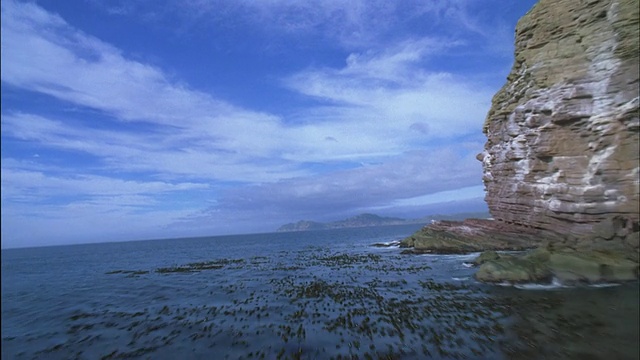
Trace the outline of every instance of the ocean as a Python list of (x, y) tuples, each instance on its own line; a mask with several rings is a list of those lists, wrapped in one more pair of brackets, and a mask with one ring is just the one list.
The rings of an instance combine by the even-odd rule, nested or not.
[(420, 225), (364, 228), (93, 244), (2, 250), (2, 359), (506, 359), (638, 359), (639, 283), (575, 287), (523, 285), (517, 287), (481, 284), (475, 281), (468, 263), (475, 255), (402, 255), (397, 247), (376, 247), (371, 244), (396, 242), (416, 231)]

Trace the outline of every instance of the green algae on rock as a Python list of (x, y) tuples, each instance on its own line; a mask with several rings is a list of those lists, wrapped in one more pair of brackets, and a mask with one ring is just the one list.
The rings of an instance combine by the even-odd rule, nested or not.
[(504, 282), (514, 283), (535, 282), (548, 282), (553, 278), (564, 284), (615, 282), (634, 281), (638, 279), (638, 263), (628, 259), (626, 253), (618, 251), (583, 250), (579, 251), (569, 248), (552, 249), (546, 248), (539, 248), (522, 255), (499, 255), (494, 252), (487, 252), (480, 255), (473, 263), (481, 265), (475, 276), (478, 281), (497, 283)]
[(500, 255), (495, 251), (491, 250), (481, 253), (472, 263), (477, 266), (487, 262), (489, 261), (493, 261), (499, 259)]
[(537, 249), (523, 256), (513, 255), (499, 255), (496, 253), (483, 254), (474, 262), (480, 262), (482, 257), (486, 258), (488, 257), (494, 259), (483, 261), (475, 275), (476, 279), (486, 282), (502, 282), (519, 283), (542, 282), (550, 282), (552, 275), (544, 256), (539, 256), (539, 251)]
[(551, 253), (549, 260), (549, 266), (551, 270), (558, 279), (563, 282), (611, 282), (630, 281), (638, 279), (638, 263), (627, 259), (625, 254), (621, 252), (587, 251), (559, 251)]
[(530, 249), (539, 244), (535, 231), (514, 231), (493, 220), (485, 219), (467, 219), (461, 222), (455, 221), (436, 221), (418, 231), (401, 242), (400, 247), (413, 248), (404, 253), (414, 253), (455, 254), (477, 252), (488, 250), (523, 250)]

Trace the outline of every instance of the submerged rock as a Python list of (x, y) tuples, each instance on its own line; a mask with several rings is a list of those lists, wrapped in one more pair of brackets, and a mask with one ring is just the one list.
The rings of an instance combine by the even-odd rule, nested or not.
[(615, 282), (635, 280), (638, 279), (638, 263), (637, 263), (626, 258), (625, 254), (619, 252), (587, 251), (562, 251), (552, 253), (549, 259), (549, 267), (557, 278), (563, 282)]
[(512, 256), (502, 256), (500, 258), (486, 262), (480, 266), (480, 268), (475, 275), (476, 279), (486, 282), (497, 282), (495, 283), (508, 282), (513, 283), (546, 282), (551, 280), (552, 275), (546, 263), (531, 260), (524, 257)]
[(532, 282), (548, 282), (553, 278), (564, 284), (634, 281), (638, 279), (639, 269), (638, 263), (629, 259), (627, 254), (621, 251), (583, 250), (577, 250), (570, 248), (553, 249), (545, 248), (539, 248), (522, 255), (500, 255), (494, 252), (487, 252), (480, 255), (474, 262), (481, 265), (475, 276), (478, 281), (498, 283), (505, 282), (513, 283)]

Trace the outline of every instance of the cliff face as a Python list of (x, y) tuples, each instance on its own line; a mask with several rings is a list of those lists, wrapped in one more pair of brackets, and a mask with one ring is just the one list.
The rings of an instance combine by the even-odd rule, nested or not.
[(484, 152), (477, 157), (483, 162), (486, 199), (493, 217), (503, 223), (538, 229), (555, 239), (625, 240), (637, 244), (639, 213), (639, 147), (640, 137), (638, 84), (638, 0), (542, 0), (519, 21), (516, 31), (516, 59), (505, 85), (494, 97), (484, 128), (487, 139)]

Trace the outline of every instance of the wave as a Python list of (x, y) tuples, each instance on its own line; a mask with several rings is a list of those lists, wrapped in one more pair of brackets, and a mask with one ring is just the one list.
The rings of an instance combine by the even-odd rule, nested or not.
[(515, 288), (523, 290), (552, 290), (566, 288), (571, 288), (571, 286), (564, 285), (560, 283), (542, 284), (530, 283), (526, 283), (524, 284), (518, 284), (514, 285)]
[(475, 259), (482, 253), (480, 252), (474, 252), (472, 253), (456, 255), (445, 255), (453, 259), (466, 260)]
[(520, 283), (516, 284), (509, 282), (504, 282), (498, 283), (495, 285), (506, 287), (512, 287), (523, 290), (552, 290), (572, 287), (561, 283), (557, 278), (553, 278), (551, 283)]
[(392, 241), (380, 242), (375, 243), (370, 245), (371, 247), (380, 248), (399, 248), (401, 243), (401, 241), (395, 240)]
[[(531, 283), (513, 284), (506, 282), (500, 283), (496, 285), (503, 286), (512, 286), (515, 288), (523, 290), (550, 290), (581, 287), (585, 286), (584, 284), (580, 285), (570, 285), (564, 284), (559, 280), (557, 278), (553, 278), (551, 283), (546, 284), (536, 283)], [(593, 288), (603, 288), (620, 286), (622, 284), (616, 283), (598, 283), (594, 284), (587, 284), (586, 286)]]
[(462, 254), (420, 254), (419, 256), (435, 257), (450, 260), (468, 260), (477, 258), (481, 253), (482, 252), (472, 252), (474, 253)]
[(619, 286), (622, 284), (618, 283), (600, 283), (596, 284), (590, 284), (589, 287), (599, 288), (614, 287)]

